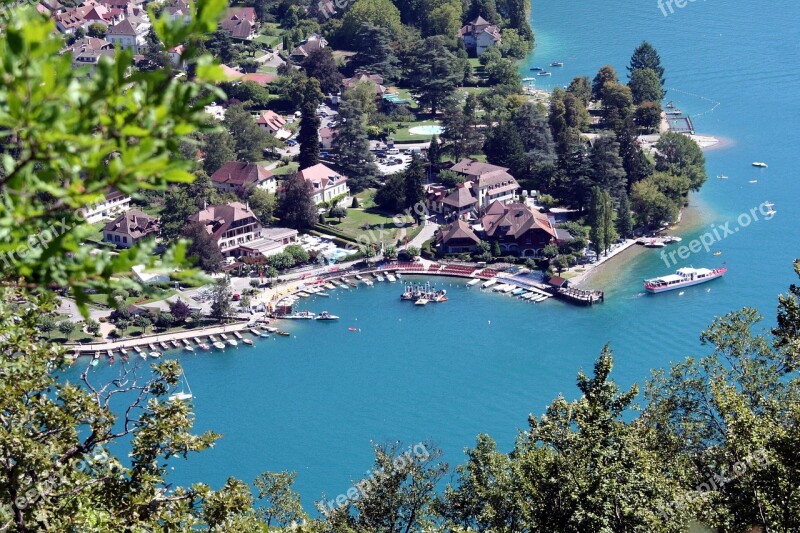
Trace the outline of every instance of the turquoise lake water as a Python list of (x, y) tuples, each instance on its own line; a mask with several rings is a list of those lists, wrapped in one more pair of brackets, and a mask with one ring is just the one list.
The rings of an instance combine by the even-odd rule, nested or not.
[[(644, 382), (652, 369), (703, 351), (697, 336), (715, 317), (746, 305), (758, 308), (773, 323), (777, 294), (795, 280), (790, 261), (800, 254), (798, 221), (797, 123), (800, 118), (800, 32), (798, 3), (695, 2), (664, 18), (656, 3), (613, 0), (601, 3), (538, 2), (532, 9), (538, 47), (522, 70), (563, 60), (547, 83), (564, 85), (575, 75), (593, 75), (608, 62), (622, 74), (632, 51), (646, 37), (659, 51), (667, 71), (668, 99), (693, 116), (697, 132), (726, 138), (727, 148), (707, 152), (709, 180), (687, 213), (688, 225), (680, 233), (686, 242), (709, 229), (710, 224), (721, 225), (765, 201), (775, 202), (776, 217), (755, 222), (715, 246), (723, 255), (696, 254), (680, 264), (710, 267), (726, 262), (730, 272), (724, 279), (684, 291), (654, 297), (642, 295), (641, 279), (671, 272), (653, 250), (614, 263), (592, 283), (606, 291), (607, 303), (589, 309), (572, 307), (553, 301), (534, 305), (464, 287), (463, 282), (434, 280), (451, 294), (447, 303), (418, 308), (399, 300), (400, 284), (383, 284), (307, 301), (309, 311), (328, 310), (342, 317), (340, 323), (292, 323), (292, 337), (257, 341), (257, 347), (180, 357), (195, 397), (198, 430), (212, 429), (225, 435), (213, 450), (174, 464), (173, 480), (178, 483), (207, 482), (218, 488), (230, 475), (249, 481), (264, 470), (297, 470), (297, 487), (309, 512), (314, 500), (343, 493), (371, 467), (371, 441), (401, 440), (410, 445), (429, 438), (445, 451), (445, 459), (452, 465), (464, 462), (463, 448), (474, 445), (477, 433), (489, 433), (508, 451), (530, 412), (539, 415), (559, 393), (576, 398), (575, 376), (581, 367), (589, 372), (604, 343), (610, 342), (617, 358), (613, 376), (622, 386)], [(96, 371), (98, 380), (114, 374), (103, 364)], [(768, 170), (751, 168), (752, 161), (767, 161)]]

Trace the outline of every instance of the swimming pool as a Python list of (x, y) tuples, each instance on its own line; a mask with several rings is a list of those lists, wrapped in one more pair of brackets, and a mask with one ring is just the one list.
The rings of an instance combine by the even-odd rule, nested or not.
[(416, 135), (439, 135), (443, 132), (443, 128), (438, 125), (426, 125), (424, 126), (418, 126), (409, 128), (409, 133)]

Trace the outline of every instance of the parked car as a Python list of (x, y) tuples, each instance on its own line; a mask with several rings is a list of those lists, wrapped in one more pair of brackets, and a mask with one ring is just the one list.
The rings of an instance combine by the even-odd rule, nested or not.
[(321, 156), (319, 157), (324, 157), (328, 158), (332, 156), (331, 155), (329, 152), (325, 151), (321, 151), (319, 155)]
[(241, 298), (240, 294), (236, 293), (234, 295), (233, 293), (232, 300), (235, 301), (239, 301)]
[(298, 144), (296, 140), (294, 139), (290, 139), (286, 141), (286, 145), (289, 146), (295, 146)]

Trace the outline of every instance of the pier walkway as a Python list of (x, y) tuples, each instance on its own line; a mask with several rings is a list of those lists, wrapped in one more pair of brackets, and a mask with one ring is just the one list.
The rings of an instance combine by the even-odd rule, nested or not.
[(78, 355), (84, 355), (117, 350), (121, 348), (131, 348), (135, 346), (146, 347), (152, 343), (169, 342), (173, 340), (180, 341), (184, 339), (191, 340), (196, 337), (200, 338), (225, 333), (237, 332), (248, 328), (248, 321), (238, 321), (223, 325), (211, 327), (144, 336), (133, 338), (127, 338), (115, 341), (108, 341), (99, 343), (81, 344), (69, 344), (65, 345), (68, 350)]

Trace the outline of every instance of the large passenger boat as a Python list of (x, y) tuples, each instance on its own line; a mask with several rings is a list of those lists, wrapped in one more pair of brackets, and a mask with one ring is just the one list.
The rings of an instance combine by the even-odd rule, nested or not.
[(674, 274), (646, 280), (644, 282), (644, 288), (651, 293), (659, 293), (704, 283), (723, 276), (727, 271), (725, 267), (713, 269), (684, 267), (680, 269)]

